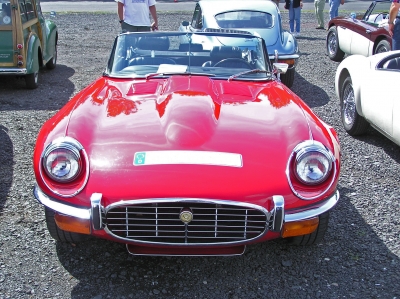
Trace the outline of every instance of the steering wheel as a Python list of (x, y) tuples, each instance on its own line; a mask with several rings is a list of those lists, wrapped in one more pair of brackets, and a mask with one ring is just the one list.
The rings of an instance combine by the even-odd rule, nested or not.
[(224, 59), (215, 64), (214, 67), (239, 67), (243, 68), (252, 69), (252, 66), (246, 61), (242, 59), (238, 58), (226, 58), (228, 59)]

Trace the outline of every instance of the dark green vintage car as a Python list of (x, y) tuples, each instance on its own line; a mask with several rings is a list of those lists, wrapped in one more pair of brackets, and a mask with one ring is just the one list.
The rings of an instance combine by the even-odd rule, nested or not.
[(41, 9), (39, 0), (0, 0), (0, 76), (8, 75), (23, 76), (25, 79), (27, 88), (33, 89), (38, 87), (38, 81), (39, 71), (41, 67), (45, 66), (49, 69), (55, 68), (57, 57), (57, 48), (58, 32), (57, 27), (53, 21), (44, 19)]

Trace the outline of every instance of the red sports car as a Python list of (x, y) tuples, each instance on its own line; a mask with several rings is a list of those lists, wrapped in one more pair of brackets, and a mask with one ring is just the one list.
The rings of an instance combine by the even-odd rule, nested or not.
[(351, 13), (349, 17), (337, 17), (331, 20), (328, 25), (328, 31), (326, 41), (327, 54), (331, 60), (339, 62), (344, 58), (345, 54), (359, 54), (367, 57), (377, 53), (386, 52), (391, 50), (391, 44), (392, 40), (388, 30), (389, 11), (391, 4), (391, 0), (378, 0), (372, 2), (367, 11), (362, 15), (358, 15)]
[[(320, 241), (327, 229), (330, 211), (340, 199), (337, 189), (340, 167), (340, 149), (337, 135), (333, 128), (321, 121), (301, 99), (279, 81), (279, 73), (284, 72), (287, 65), (278, 63), (271, 65), (264, 40), (251, 34), (213, 29), (202, 33), (170, 32), (128, 33), (117, 36), (106, 70), (102, 76), (75, 96), (55, 115), (45, 123), (38, 136), (34, 154), (34, 170), (37, 183), (34, 189), (35, 198), (44, 205), (49, 233), (58, 241), (74, 243), (85, 240), (88, 235), (124, 243), (130, 253), (141, 255), (235, 255), (243, 253), (247, 244), (284, 237), (302, 246)], [(192, 42), (197, 34), (219, 39), (222, 45), (207, 50)]]

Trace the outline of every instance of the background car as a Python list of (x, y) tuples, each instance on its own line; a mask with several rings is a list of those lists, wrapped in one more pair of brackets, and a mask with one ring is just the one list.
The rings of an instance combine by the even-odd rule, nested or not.
[(49, 69), (55, 69), (57, 58), (57, 49), (58, 31), (57, 27), (53, 21), (44, 19), (41, 9), (39, 0), (0, 0), (0, 75), (7, 75), (24, 76), (27, 88), (33, 89), (38, 87), (39, 68), (45, 66)]
[(335, 82), (336, 93), (340, 101), (342, 122), (345, 129), (350, 135), (359, 135), (365, 133), (370, 125), (397, 144), (400, 145), (400, 104), (396, 85), (394, 83), (400, 81), (400, 51), (389, 51), (391, 52), (377, 54), (370, 57), (366, 57), (359, 55), (354, 55), (346, 58), (340, 63), (336, 73)]
[(364, 15), (357, 15), (353, 13), (348, 17), (337, 17), (329, 21), (328, 26), (328, 31), (326, 39), (326, 47), (329, 58), (334, 61), (340, 62), (344, 58), (345, 54), (358, 54), (366, 56), (370, 56), (377, 53), (386, 52), (391, 50), (392, 39), (388, 31), (388, 22), (391, 0), (378, 0), (372, 2)]
[[(280, 62), (289, 64), (289, 68), (286, 73), (281, 75), (281, 80), (286, 86), (291, 87), (294, 81), (295, 68), (299, 57), (299, 51), (297, 41), (292, 34), (282, 28), (280, 12), (274, 2), (262, 0), (240, 1), (210, 0), (200, 0), (195, 6), (192, 20), (186, 24), (181, 24), (179, 30), (185, 32), (199, 32), (208, 30), (212, 28), (221, 28), (235, 30), (242, 30), (261, 37), (265, 40), (268, 50), (270, 60), (274, 62)], [(194, 42), (202, 44), (204, 49), (210, 49), (214, 46), (219, 45), (224, 45), (223, 41), (216, 39), (203, 39)], [(242, 47), (246, 47), (246, 43), (238, 46)]]
[[(340, 167), (340, 149), (336, 132), (317, 117), (303, 101), (277, 79), (276, 73), (287, 68), (287, 64), (270, 64), (263, 39), (252, 35), (217, 32), (188, 33), (184, 32), (121, 33), (116, 39), (104, 75), (74, 96), (64, 107), (45, 123), (38, 135), (33, 158), (34, 170), (37, 184), (34, 189), (35, 196), (45, 207), (47, 225), (50, 233), (56, 240), (75, 243), (89, 235), (127, 244), (129, 253), (144, 255), (235, 255), (243, 253), (247, 244), (281, 238), (303, 245), (318, 243), (327, 229), (330, 211), (340, 198), (337, 189)], [(204, 50), (201, 44), (181, 43), (182, 36), (188, 36), (190, 41), (196, 40), (199, 36), (224, 39), (226, 45)], [(253, 50), (235, 47), (245, 41)]]

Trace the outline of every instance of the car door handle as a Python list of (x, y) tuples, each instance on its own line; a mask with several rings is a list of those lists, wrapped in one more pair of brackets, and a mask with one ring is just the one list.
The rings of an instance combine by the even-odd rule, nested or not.
[(372, 33), (371, 32), (371, 30), (367, 29), (366, 32), (368, 34)]

